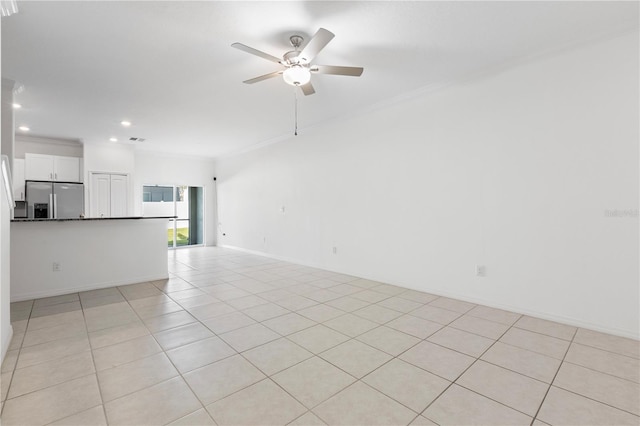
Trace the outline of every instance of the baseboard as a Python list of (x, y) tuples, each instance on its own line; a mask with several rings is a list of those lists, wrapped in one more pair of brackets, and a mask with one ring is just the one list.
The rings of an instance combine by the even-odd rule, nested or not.
[[(237, 251), (269, 258), (277, 260), (289, 262), (304, 266), (312, 267), (320, 269), (328, 270), (325, 266), (321, 266), (304, 262), (297, 259), (282, 256), (278, 256), (273, 254), (256, 250), (252, 250), (240, 247), (229, 245), (218, 245), (217, 247), (232, 249)], [(331, 272), (337, 272), (336, 270)]]
[[(439, 296), (448, 297), (477, 304), (539, 318), (564, 324), (600, 332), (636, 340), (640, 340), (640, 333), (630, 330), (608, 327), (574, 318), (550, 313), (531, 310), (518, 306), (496, 303), (490, 300), (469, 297), (465, 295), (452, 292), (443, 292), (439, 290), (434, 290), (422, 288), (419, 289), (411, 286), (388, 283), (407, 289), (425, 292)], [(363, 278), (375, 281), (383, 282), (373, 277), (363, 276), (347, 271), (329, 269), (325, 266), (303, 262), (297, 259), (274, 255), (273, 254), (229, 245), (218, 245), (221, 247), (235, 250), (249, 254), (257, 255), (265, 257), (329, 271)]]
[[(84, 286), (50, 289), (35, 292), (12, 294), (11, 297), (11, 303), (15, 302), (62, 295), (73, 293), (100, 289), (104, 288), (134, 284), (165, 279), (169, 278), (168, 274), (164, 275), (158, 275), (137, 277), (129, 279), (120, 280), (93, 284)], [(15, 291), (12, 287), (12, 293)]]
[[(469, 297), (461, 294), (438, 291), (438, 293), (426, 290), (428, 292), (440, 296), (452, 298), (472, 303), (513, 312), (520, 314), (547, 320), (568, 325), (582, 328), (636, 340), (640, 340), (640, 334), (634, 332), (630, 330), (608, 327), (604, 327), (598, 324), (583, 321), (575, 318), (544, 312), (532, 310), (516, 306), (496, 303), (490, 300)], [(419, 291), (426, 291), (422, 289), (417, 289), (405, 286), (401, 287)]]

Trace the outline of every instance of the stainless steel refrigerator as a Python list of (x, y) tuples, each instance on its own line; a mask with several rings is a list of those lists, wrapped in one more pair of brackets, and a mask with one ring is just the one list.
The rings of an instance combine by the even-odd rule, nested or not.
[(79, 183), (66, 183), (35, 181), (26, 181), (26, 197), (28, 218), (44, 218), (55, 219), (78, 218), (84, 213), (84, 191), (83, 184)]

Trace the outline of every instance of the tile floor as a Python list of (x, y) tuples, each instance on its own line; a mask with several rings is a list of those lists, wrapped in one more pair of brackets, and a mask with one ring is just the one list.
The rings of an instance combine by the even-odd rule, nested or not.
[(640, 359), (639, 342), (381, 283), (218, 248), (194, 248), (169, 252), (171, 279), (66, 295), (12, 304), (13, 341), (2, 367), (2, 425), (53, 425), (144, 424), (200, 425), (219, 424), (311, 425), (334, 424), (355, 425), (510, 424), (537, 425), (640, 424)]

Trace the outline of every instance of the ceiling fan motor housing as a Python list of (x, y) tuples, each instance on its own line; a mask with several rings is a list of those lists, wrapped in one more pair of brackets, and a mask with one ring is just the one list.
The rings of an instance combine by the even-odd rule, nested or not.
[(305, 63), (304, 59), (300, 56), (301, 51), (289, 51), (283, 55), (283, 65), (288, 66), (296, 65), (299, 64), (301, 65)]

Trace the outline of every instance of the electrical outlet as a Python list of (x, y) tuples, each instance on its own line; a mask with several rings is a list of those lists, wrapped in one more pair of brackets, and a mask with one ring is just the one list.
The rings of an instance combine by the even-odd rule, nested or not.
[(486, 266), (484, 265), (476, 265), (476, 276), (481, 277), (487, 276), (486, 275)]
[(53, 272), (57, 272), (61, 271), (61, 266), (59, 262), (53, 262), (52, 268)]
[(332, 251), (334, 255), (337, 254), (337, 247), (334, 246), (332, 249)]

